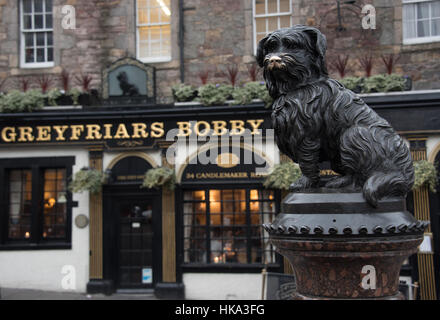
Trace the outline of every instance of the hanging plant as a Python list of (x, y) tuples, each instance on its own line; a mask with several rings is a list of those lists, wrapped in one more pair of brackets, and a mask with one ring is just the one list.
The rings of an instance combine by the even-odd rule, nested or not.
[(76, 193), (80, 193), (84, 191), (89, 191), (92, 195), (100, 192), (105, 179), (105, 174), (102, 172), (95, 169), (84, 168), (77, 172), (74, 176), (68, 187), (69, 191)]
[(162, 187), (171, 191), (175, 189), (176, 177), (173, 169), (166, 167), (159, 167), (161, 168), (156, 168), (148, 170), (145, 175), (141, 188), (150, 188), (148, 189), (154, 188), (158, 189), (162, 188)]
[(438, 177), (438, 175), (435, 164), (425, 160), (421, 160), (419, 161), (414, 161), (415, 176), (415, 180), (413, 190), (415, 190), (423, 186), (427, 186), (431, 192), (436, 193), (436, 188)]
[(298, 165), (291, 161), (286, 162), (275, 165), (272, 171), (266, 178), (263, 185), (267, 188), (274, 189), (289, 190), (291, 184), (299, 178), (302, 174), (300, 169)]

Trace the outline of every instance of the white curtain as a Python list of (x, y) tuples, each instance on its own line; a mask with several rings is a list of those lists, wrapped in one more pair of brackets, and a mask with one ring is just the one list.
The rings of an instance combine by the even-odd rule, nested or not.
[(404, 39), (416, 38), (417, 37), (416, 30), (416, 4), (408, 4), (403, 6), (403, 31)]

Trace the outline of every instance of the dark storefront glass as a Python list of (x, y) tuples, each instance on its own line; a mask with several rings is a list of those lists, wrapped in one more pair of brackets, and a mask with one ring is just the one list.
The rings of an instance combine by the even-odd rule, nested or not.
[(66, 169), (46, 169), (44, 172), (44, 215), (43, 234), (43, 238), (48, 239), (64, 238), (65, 236), (67, 211), (66, 204), (67, 201), (66, 196)]
[(8, 238), (14, 240), (22, 240), (29, 239), (31, 235), (31, 221), (32, 213), (31, 215), (32, 203), (32, 175), (31, 170), (11, 170), (9, 173), (9, 231)]
[(273, 191), (256, 189), (228, 189), (222, 190), (210, 189), (204, 190), (188, 191), (184, 192), (184, 263), (193, 263), (224, 264), (230, 263), (247, 264), (275, 263), (275, 253), (268, 241), (268, 234), (259, 226), (272, 220), (275, 214), (275, 201)]

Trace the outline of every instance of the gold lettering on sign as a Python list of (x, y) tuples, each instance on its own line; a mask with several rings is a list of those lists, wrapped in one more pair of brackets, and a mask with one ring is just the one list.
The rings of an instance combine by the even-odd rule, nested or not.
[(252, 127), (253, 130), (252, 130), (251, 134), (254, 135), (259, 135), (260, 133), (259, 129), (260, 127), (264, 122), (264, 120), (262, 119), (258, 120), (247, 120), (247, 124), (248, 122)]
[(65, 131), (69, 128), (68, 127), (67, 124), (66, 126), (55, 126), (53, 127), (57, 134), (57, 136), (56, 140), (59, 141), (64, 141), (66, 140), (64, 136)]
[(7, 127), (3, 128), (3, 129), (1, 133), (2, 139), (2, 140), (6, 142), (15, 142), (16, 138), (17, 135), (14, 127)]
[(114, 139), (129, 139), (130, 137), (127, 131), (125, 124), (120, 124), (114, 137)]
[(111, 134), (111, 130), (113, 126), (112, 124), (104, 124), (104, 126), (105, 134), (103, 138), (106, 139), (111, 139), (113, 138)]
[(145, 123), (133, 123), (132, 125), (133, 129), (133, 133), (132, 138), (146, 138), (148, 137), (148, 133), (146, 132), (147, 126)]
[(177, 122), (177, 124), (179, 128), (179, 133), (177, 136), (181, 137), (185, 137), (191, 135), (192, 131), (190, 127), (190, 122)]
[(51, 139), (51, 134), (50, 136), (51, 128), (50, 126), (37, 126), (38, 135), (36, 141), (50, 141)]
[(72, 133), (71, 134), (71, 139), (69, 140), (73, 140), (75, 141), (79, 140), (79, 138), (81, 134), (84, 130), (84, 126), (82, 125), (72, 125), (71, 128)]
[(230, 121), (231, 125), (231, 130), (230, 134), (233, 135), (240, 135), (244, 133), (245, 131), (245, 122), (241, 120), (232, 120)]
[(209, 173), (196, 173), (196, 179), (212, 179), (231, 178), (248, 178), (248, 173), (246, 172), (213, 172)]
[(34, 141), (33, 130), (31, 127), (20, 127), (18, 128), (19, 132), (19, 137), (18, 141), (21, 142), (30, 142)]
[(160, 138), (164, 136), (165, 134), (164, 127), (164, 123), (162, 122), (155, 122), (151, 124), (151, 137), (154, 138)]
[[(155, 139), (164, 137), (166, 133), (164, 127), (164, 122), (154, 122), (150, 124), (146, 123), (137, 122), (127, 124), (123, 123), (115, 124), (82, 124), (43, 126), (3, 127), (0, 132), (2, 141), (6, 143), (21, 142), (32, 142), (61, 141), (59, 142), (86, 140), (88, 141), (101, 140), (148, 139), (147, 138)], [(250, 128), (252, 136), (261, 134), (260, 130), (264, 122), (263, 118), (256, 120), (236, 120), (196, 121), (192, 122), (188, 121), (177, 122), (176, 126), (178, 130), (178, 137), (187, 137), (194, 133), (198, 136), (204, 137), (212, 133), (214, 136), (235, 135), (241, 135), (245, 133), (246, 128)], [(119, 140), (117, 143), (124, 142)]]
[(226, 129), (227, 123), (226, 121), (212, 121), (213, 126), (214, 136), (221, 136), (226, 134), (227, 132), (227, 127)]
[(86, 126), (87, 130), (87, 133), (86, 140), (98, 140), (102, 138), (102, 134), (100, 132), (101, 128), (100, 125), (95, 124), (91, 124)]
[[(211, 127), (209, 123), (205, 121), (198, 121), (195, 126), (194, 130), (197, 135), (200, 136), (207, 136), (210, 132)], [(205, 127), (203, 131), (200, 131), (200, 125), (202, 125)]]

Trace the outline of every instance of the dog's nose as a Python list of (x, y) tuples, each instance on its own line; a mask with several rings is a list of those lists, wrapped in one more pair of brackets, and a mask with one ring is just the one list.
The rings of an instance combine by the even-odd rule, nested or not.
[(279, 57), (277, 56), (273, 56), (269, 59), (269, 63), (273, 63), (277, 62), (278, 63), (282, 61), (283, 60)]

